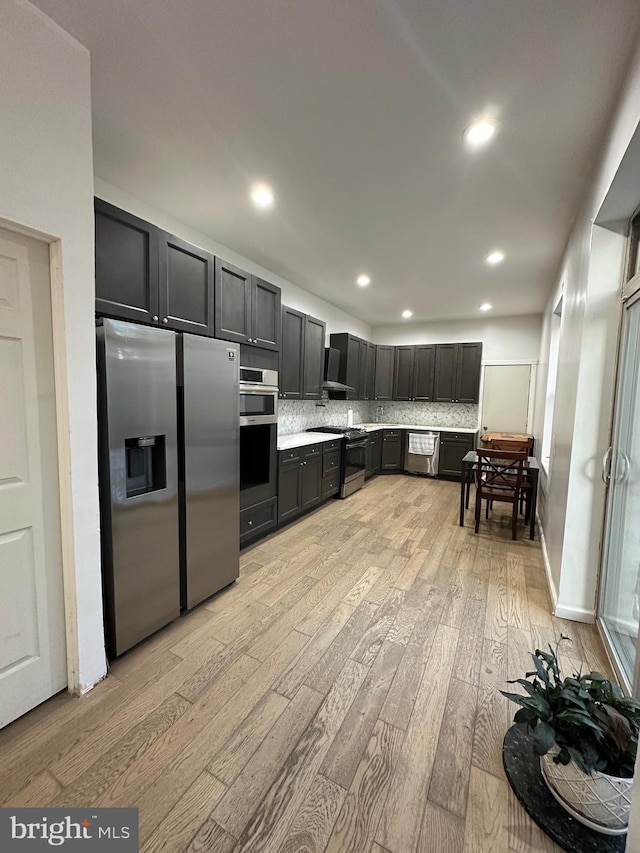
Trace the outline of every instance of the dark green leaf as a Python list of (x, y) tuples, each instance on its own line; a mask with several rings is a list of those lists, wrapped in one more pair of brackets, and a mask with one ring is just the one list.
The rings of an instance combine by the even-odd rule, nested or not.
[(548, 673), (543, 664), (541, 660), (536, 656), (532, 655), (537, 674), (541, 680), (547, 685), (549, 684), (549, 678)]
[(543, 755), (547, 753), (555, 743), (555, 731), (551, 726), (544, 722), (540, 722), (536, 727), (533, 738), (533, 745), (535, 754), (539, 755)]
[(514, 716), (514, 722), (519, 723), (531, 723), (535, 719), (537, 719), (537, 715), (535, 711), (529, 708), (522, 707), (518, 710)]

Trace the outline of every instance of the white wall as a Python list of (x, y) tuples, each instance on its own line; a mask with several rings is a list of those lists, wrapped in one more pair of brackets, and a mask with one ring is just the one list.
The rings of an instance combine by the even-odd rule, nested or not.
[(318, 297), (310, 293), (245, 257), (218, 243), (213, 239), (141, 200), (95, 176), (95, 195), (193, 244), (281, 287), (283, 304), (314, 316), (327, 323), (327, 336), (333, 332), (349, 332), (368, 340), (372, 340), (372, 331), (369, 325)]
[(483, 361), (507, 361), (512, 360), (535, 361), (539, 358), (542, 323), (542, 315), (527, 315), (511, 317), (493, 317), (483, 316), (473, 320), (454, 320), (420, 324), (398, 324), (373, 327), (374, 343), (397, 345), (420, 343), (440, 343), (474, 341), (483, 341)]
[(550, 477), (543, 485), (543, 499), (540, 506), (553, 592), (558, 596), (558, 615), (587, 621), (593, 620), (598, 574), (600, 536), (604, 495), (598, 480), (598, 465), (608, 443), (608, 422), (611, 412), (620, 282), (620, 243), (604, 234), (594, 235), (594, 254), (590, 255), (592, 226), (640, 118), (640, 45), (633, 60), (611, 124), (600, 163), (575, 222), (558, 275), (558, 284), (546, 307), (541, 358), (536, 395), (536, 431), (542, 428), (545, 403), (550, 316), (559, 296), (560, 282), (564, 281), (564, 295), (551, 449)]
[[(61, 447), (62, 476), (63, 550), (67, 612), (67, 643), (70, 662), (69, 688), (84, 691), (105, 674), (98, 515), (94, 313), (93, 194), (89, 52), (25, 0), (5, 0), (0, 5), (0, 98), (3, 116), (0, 137), (0, 217), (8, 228), (18, 225), (61, 242), (53, 244), (56, 257), (61, 257), (61, 282), (54, 282), (52, 297), (54, 317), (58, 314), (64, 346), (56, 352), (57, 369), (65, 374), (68, 399), (68, 456)], [(64, 389), (57, 388), (58, 406), (64, 402)]]

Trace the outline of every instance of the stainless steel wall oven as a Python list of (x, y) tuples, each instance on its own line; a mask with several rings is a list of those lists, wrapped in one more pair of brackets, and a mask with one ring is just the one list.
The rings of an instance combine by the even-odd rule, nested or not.
[(278, 408), (278, 375), (277, 371), (259, 368), (240, 367), (239, 407), (240, 417), (240, 426), (246, 426), (260, 424), (276, 424)]

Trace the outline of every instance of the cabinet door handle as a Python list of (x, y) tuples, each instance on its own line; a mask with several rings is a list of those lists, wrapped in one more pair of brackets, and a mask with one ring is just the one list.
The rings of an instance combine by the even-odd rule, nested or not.
[(152, 320), (153, 322), (157, 322), (159, 318), (158, 315), (154, 315), (152, 318)]
[(251, 520), (248, 521), (248, 526), (252, 526), (253, 525), (253, 521)]
[(169, 318), (165, 317), (162, 320), (163, 325), (168, 323), (168, 319)]

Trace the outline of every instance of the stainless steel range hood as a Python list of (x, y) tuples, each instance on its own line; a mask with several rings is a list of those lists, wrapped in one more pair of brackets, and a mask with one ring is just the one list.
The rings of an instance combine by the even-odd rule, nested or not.
[(338, 381), (340, 356), (339, 350), (332, 348), (325, 348), (324, 374), (323, 389), (330, 391), (351, 391), (356, 390), (352, 387)]

